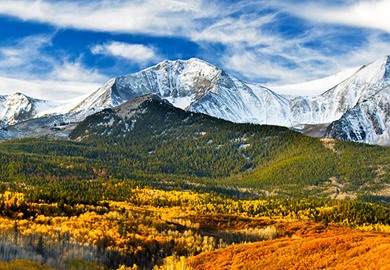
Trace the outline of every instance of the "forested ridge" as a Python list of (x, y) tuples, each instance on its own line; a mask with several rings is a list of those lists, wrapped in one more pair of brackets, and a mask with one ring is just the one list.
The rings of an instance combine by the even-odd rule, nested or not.
[(185, 112), (160, 101), (148, 100), (123, 116), (114, 109), (108, 109), (89, 117), (77, 127), (71, 135), (72, 140), (25, 139), (2, 142), (0, 150), (0, 176), (3, 181), (16, 182), (21, 180), (33, 182), (67, 180), (118, 179), (128, 179), (156, 187), (189, 188), (208, 191), (212, 190), (228, 194), (240, 196), (239, 191), (245, 190), (257, 197), (275, 196), (306, 197), (311, 196), (341, 198), (360, 198), (372, 201), (388, 202), (390, 190), (390, 148), (327, 139), (323, 140), (307, 137), (282, 127), (232, 123), (204, 115)]
[(105, 110), (89, 117), (74, 130), (69, 140), (51, 140), (47, 138), (33, 138), (0, 142), (0, 239), (1, 261), (11, 261), (3, 267), (34, 267), (34, 263), (27, 260), (43, 263), (42, 268), (67, 269), (175, 269), (203, 267), (201, 261), (192, 257), (236, 244), (263, 241), (283, 240), (309, 236), (298, 232), (303, 228), (311, 231), (310, 236), (342, 231), (345, 227), (358, 231), (361, 238), (368, 233), (375, 243), (389, 244), (390, 210), (389, 206), (390, 164), (390, 148), (348, 142), (310, 138), (282, 127), (232, 123), (207, 116), (182, 111), (158, 100), (148, 99), (140, 105), (125, 112), (117, 108)]

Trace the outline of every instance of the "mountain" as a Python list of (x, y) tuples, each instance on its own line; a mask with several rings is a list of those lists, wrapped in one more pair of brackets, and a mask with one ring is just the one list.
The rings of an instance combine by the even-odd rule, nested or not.
[[(388, 148), (327, 139), (311, 138), (283, 127), (263, 125), (239, 124), (211, 117), (204, 114), (189, 112), (180, 109), (152, 94), (139, 97), (113, 108), (108, 108), (89, 116), (77, 125), (70, 135), (72, 140), (95, 146), (104, 151), (104, 155), (96, 153), (92, 156), (102, 156), (110, 171), (119, 170), (123, 177), (146, 177), (150, 179), (162, 177), (166, 181), (171, 178), (200, 179), (207, 186), (221, 185), (226, 188), (232, 185), (250, 189), (255, 188), (257, 193), (267, 196), (275, 195), (300, 196), (309, 194), (321, 197), (343, 198), (347, 197), (354, 198), (358, 195), (388, 196), (389, 189), (388, 184), (389, 174), (383, 173), (388, 167), (389, 153)], [(81, 155), (89, 157), (88, 150)]]
[[(372, 100), (371, 97), (375, 95), (379, 98), (382, 97), (386, 100), (388, 93), (384, 90), (390, 83), (390, 64), (389, 57), (387, 57), (362, 67), (351, 76), (325, 92), (319, 95), (312, 97), (296, 97), (291, 99), (290, 107), (296, 124), (302, 126), (302, 130), (307, 125), (314, 125), (329, 124), (342, 118), (344, 114), (368, 100)], [(356, 137), (355, 141), (373, 143), (375, 141), (367, 140), (361, 140), (361, 138)], [(384, 141), (383, 144), (389, 144), (390, 141)]]
[(204, 113), (215, 117), (240, 123), (246, 122), (268, 124), (276, 123), (287, 126), (289, 125), (286, 108), (288, 100), (266, 88), (259, 86), (254, 89), (220, 69), (199, 59), (192, 59), (188, 60), (165, 61), (155, 66), (133, 74), (118, 77), (110, 80), (90, 96), (73, 109), (73, 111), (85, 111), (116, 106), (134, 98), (147, 94), (154, 94), (168, 101), (176, 107), (189, 111)]
[[(364, 137), (360, 136), (347, 136), (335, 135), (341, 132), (339, 126), (332, 123), (341, 119), (350, 110), (376, 95), (380, 98), (387, 95), (386, 91), (382, 91), (390, 82), (389, 78), (390, 70), (389, 57), (385, 57), (370, 64), (349, 70), (327, 78), (296, 85), (275, 87), (276, 91), (271, 90), (260, 85), (244, 83), (221, 70), (199, 59), (191, 59), (187, 61), (166, 61), (140, 72), (112, 79), (73, 109), (75, 111), (87, 111), (99, 108), (113, 107), (133, 98), (147, 94), (154, 94), (168, 101), (177, 107), (189, 111), (203, 113), (215, 117), (239, 123), (250, 123), (285, 126), (299, 131), (310, 136), (343, 138), (356, 141), (369, 143), (390, 144), (390, 140), (383, 136), (377, 140), (373, 134)], [(385, 110), (378, 120), (387, 127), (388, 125), (382, 117), (389, 117)], [(300, 96), (288, 94), (290, 90), (301, 94)], [(328, 131), (330, 124), (333, 131)], [(373, 133), (368, 130), (364, 132)]]
[(372, 143), (381, 145), (388, 145), (390, 141), (390, 86), (387, 86), (375, 94), (357, 103), (354, 107), (349, 110), (338, 120), (333, 122), (326, 131), (326, 136), (339, 139)]
[(48, 101), (36, 99), (24, 95), (21, 93), (17, 92), (10, 95), (6, 95), (0, 96), (0, 127), (8, 126), (13, 125), (21, 121), (28, 120), (35, 117), (41, 112), (49, 109), (58, 106), (58, 104)]
[[(149, 94), (135, 98), (113, 108), (107, 108), (89, 116), (83, 121), (79, 123), (71, 133), (70, 138), (79, 141), (91, 136), (109, 136), (113, 134), (118, 137), (120, 137), (134, 129), (134, 126), (137, 121), (136, 119), (148, 111), (148, 114), (153, 114), (149, 116), (158, 119), (158, 111), (163, 110), (168, 116), (172, 111), (176, 112), (181, 110), (176, 108), (166, 101), (153, 94)], [(161, 122), (169, 120), (167, 119), (160, 119)], [(157, 112), (155, 107), (151, 108), (153, 105), (157, 106)], [(150, 127), (147, 123), (146, 127)]]
[(86, 111), (71, 112), (71, 109), (85, 99), (85, 96), (63, 102), (57, 102), (32, 98), (18, 92), (11, 95), (5, 96), (0, 96), (0, 115), (2, 116), (0, 122), (0, 140), (27, 137), (41, 137), (45, 136), (66, 139), (75, 126), (87, 116), (95, 112), (94, 110)]
[[(3, 126), (15, 132), (0, 131), (0, 138), (9, 138), (25, 136), (53, 135), (53, 127), (58, 127), (58, 122), (64, 123), (63, 129), (70, 125), (69, 130), (86, 117), (107, 108), (112, 108), (138, 97), (151, 94), (155, 95), (167, 101), (176, 107), (188, 111), (201, 113), (237, 123), (249, 123), (284, 126), (301, 132), (308, 136), (338, 138), (374, 144), (390, 145), (388, 133), (389, 125), (388, 121), (389, 115), (386, 105), (389, 95), (386, 89), (390, 83), (390, 57), (385, 57), (370, 64), (348, 70), (327, 78), (295, 85), (265, 87), (257, 84), (245, 83), (210, 64), (195, 58), (187, 60), (165, 61), (139, 72), (111, 79), (90, 95), (80, 101), (55, 107), (39, 113), (28, 109), (28, 103), (24, 105), (27, 109), (21, 109), (17, 106), (4, 106)], [(20, 125), (20, 120), (29, 121), (32, 120), (43, 128), (30, 130), (30, 125)], [(374, 109), (379, 102), (384, 105), (380, 108)], [(61, 133), (60, 137), (65, 137), (68, 133)], [(40, 104), (50, 104), (41, 100)]]
[[(321, 137), (341, 138), (360, 142), (380, 144), (386, 145), (390, 144), (390, 140), (384, 136), (377, 140), (376, 132), (372, 133), (374, 129), (366, 130), (367, 124), (359, 126), (349, 124), (349, 130), (344, 125), (345, 121), (341, 119), (346, 117), (354, 122), (364, 122), (363, 115), (353, 113), (356, 107), (360, 107), (364, 103), (368, 103), (373, 102), (370, 107), (375, 107), (375, 103), (377, 99), (385, 100), (388, 99), (388, 92), (383, 90), (390, 84), (390, 62), (389, 57), (385, 57), (370, 64), (346, 71), (330, 77), (297, 85), (274, 87), (281, 93), (287, 94), (290, 90), (301, 94), (301, 96), (290, 96), (289, 101), (289, 109), (292, 123), (291, 127), (302, 132), (307, 135)], [(389, 117), (389, 113), (385, 110), (380, 114), (376, 115), (377, 121), (383, 124), (381, 128), (385, 130), (389, 126), (385, 119)], [(363, 132), (367, 133), (367, 136), (352, 135), (348, 136), (343, 133), (349, 132)]]

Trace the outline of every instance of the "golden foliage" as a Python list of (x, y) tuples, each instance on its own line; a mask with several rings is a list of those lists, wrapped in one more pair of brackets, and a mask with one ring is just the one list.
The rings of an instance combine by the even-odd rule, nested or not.
[[(127, 201), (102, 200), (98, 205), (77, 204), (73, 205), (37, 202), (27, 202), (23, 193), (6, 191), (0, 195), (0, 202), (6, 215), (0, 216), (0, 231), (5, 235), (19, 234), (25, 236), (43, 236), (45, 246), (55, 246), (65, 242), (117, 253), (124, 257), (135, 258), (126, 265), (116, 265), (123, 269), (138, 269), (134, 262), (158, 269), (319, 269), (325, 268), (346, 269), (353, 264), (353, 269), (377, 269), (390, 264), (389, 253), (390, 247), (389, 226), (380, 224), (366, 224), (355, 230), (326, 222), (322, 224), (313, 222), (319, 215), (325, 217), (332, 214), (341, 207), (339, 203), (319, 204), (311, 204), (307, 201), (293, 205), (288, 201), (281, 203), (276, 200), (235, 200), (206, 193), (175, 191), (167, 191), (136, 187), (131, 190)], [(261, 243), (230, 246), (234, 244), (247, 243), (262, 241)], [(350, 224), (354, 220), (346, 219), (342, 224)], [(25, 212), (18, 212), (11, 209), (24, 209)], [(196, 257), (185, 257), (202, 254)], [(121, 183), (116, 187), (121, 189)]]
[(389, 269), (390, 261), (390, 235), (385, 233), (378, 233), (366, 232), (333, 226), (330, 228), (320, 228), (318, 225), (310, 223), (307, 224), (301, 223), (296, 224), (292, 223), (285, 226), (285, 233), (289, 235), (291, 229), (295, 230), (295, 226), (301, 227), (290, 237), (286, 237), (274, 240), (260, 242), (252, 244), (239, 245), (202, 254), (187, 260), (187, 265), (188, 269), (305, 269)]
[(51, 270), (52, 268), (47, 267), (39, 263), (35, 262), (28, 261), (24, 260), (13, 260), (15, 261), (5, 262), (0, 262), (0, 270)]

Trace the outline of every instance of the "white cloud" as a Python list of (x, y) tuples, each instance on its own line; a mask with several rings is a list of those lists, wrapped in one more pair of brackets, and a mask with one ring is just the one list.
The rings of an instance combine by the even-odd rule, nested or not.
[(307, 73), (299, 69), (295, 70), (291, 68), (282, 65), (266, 57), (262, 57), (260, 53), (256, 53), (256, 51), (250, 51), (244, 48), (234, 48), (222, 58), (222, 64), (227, 67), (232, 71), (240, 74), (244, 74), (248, 80), (252, 82), (271, 81), (282, 83), (303, 81), (308, 79)]
[(0, 71), (5, 72), (11, 75), (15, 73), (19, 76), (26, 76), (31, 73), (38, 72), (45, 70), (53, 64), (53, 59), (51, 56), (45, 55), (41, 53), (42, 48), (51, 46), (52, 35), (36, 35), (34, 36), (30, 36), (17, 40), (12, 43), (0, 47)]
[(75, 82), (103, 82), (109, 79), (108, 77), (99, 73), (96, 69), (88, 69), (82, 66), (81, 62), (65, 62), (61, 65), (55, 66), (53, 71), (49, 74), (49, 78), (55, 79), (60, 81)]
[(62, 101), (78, 97), (84, 94), (88, 94), (98, 89), (101, 85), (100, 83), (80, 82), (75, 81), (69, 82), (60, 81), (56, 80), (28, 80), (18, 79), (2, 76), (0, 76), (0, 94), (2, 95), (11, 94), (15, 92), (21, 92), (31, 97), (40, 99), (58, 101)]
[(196, 41), (217, 42), (225, 44), (244, 43), (253, 46), (261, 44), (263, 45), (267, 44), (268, 45), (273, 44), (278, 41), (276, 36), (269, 35), (262, 32), (260, 28), (266, 24), (271, 23), (274, 19), (274, 15), (255, 16), (243, 15), (237, 18), (223, 18), (206, 27), (201, 31), (194, 31), (192, 34), (192, 39)]
[(157, 1), (153, 0), (137, 1), (41, 1), (19, 0), (2, 0), (0, 3), (0, 14), (17, 17), (23, 20), (36, 21), (53, 25), (62, 28), (69, 28), (122, 33), (144, 33), (158, 35), (176, 35), (184, 31), (194, 18), (213, 14), (214, 10), (202, 9), (202, 0), (186, 0), (182, 1), (174, 0), (165, 0)]
[(153, 47), (140, 44), (131, 44), (119, 42), (112, 42), (101, 45), (97, 45), (90, 50), (94, 54), (99, 54), (116, 57), (120, 57), (129, 60), (138, 64), (143, 65), (147, 64), (161, 58), (156, 51), (158, 51)]
[(68, 57), (62, 54), (60, 58), (45, 49), (51, 46), (51, 42), (52, 36), (46, 36), (39, 35), (35, 36), (29, 36), (15, 41), (0, 48), (0, 95), (12, 93), (18, 91), (37, 98), (50, 99), (66, 99), (75, 97), (96, 90), (101, 83), (109, 78), (101, 74), (95, 69), (90, 69), (83, 66), (80, 60), (72, 61), (63, 60)]
[[(367, 37), (366, 33), (362, 33), (362, 40), (368, 39), (355, 45), (337, 43), (322, 47), (323, 43), (316, 47), (306, 45), (318, 41), (334, 42), (332, 35), (339, 24), (390, 31), (390, 22), (386, 11), (390, 10), (390, 0), (374, 1), (346, 1), (341, 5), (335, 5), (326, 1), (298, 1), (287, 0), (275, 1), (257, 0), (233, 1), (177, 0), (112, 1), (108, 0), (92, 1), (1, 0), (0, 5), (0, 14), (11, 16), (27, 21), (35, 21), (53, 25), (59, 28), (68, 28), (115, 33), (124, 33), (160, 36), (179, 36), (198, 43), (203, 49), (214, 48), (210, 44), (222, 45), (217, 52), (213, 50), (203, 53), (218, 63), (225, 69), (248, 79), (255, 80), (262, 78), (282, 83), (294, 83), (329, 75), (350, 67), (370, 62), (390, 52), (390, 42), (386, 42), (375, 35)], [(81, 61), (59, 60), (41, 51), (41, 46), (50, 46), (50, 39), (46, 40), (37, 41), (35, 46), (17, 44), (16, 48), (10, 47), (0, 49), (0, 75), (7, 68), (8, 72), (24, 71), (26, 75), (33, 74), (38, 66), (34, 64), (38, 59), (44, 64), (38, 65), (49, 70), (47, 79), (66, 81), (101, 81), (105, 78), (97, 70), (83, 66)], [(91, 49), (91, 53), (126, 59), (143, 66), (163, 59), (156, 48), (140, 44), (130, 44), (118, 42), (110, 42), (97, 45)], [(287, 37), (278, 31), (279, 15), (283, 16), (288, 13), (313, 22), (305, 32)], [(345, 52), (337, 53), (331, 50), (345, 46)], [(337, 34), (342, 37), (342, 32)]]
[(341, 56), (335, 57), (337, 62), (338, 68), (342, 70), (350, 67), (357, 66), (370, 63), (390, 53), (390, 41), (384, 41), (378, 37), (375, 33), (369, 36), (365, 45), (346, 54)]
[[(389, 53), (390, 42), (382, 40), (378, 35), (372, 34), (362, 46), (343, 54), (335, 55), (327, 55), (320, 50), (316, 50), (299, 46), (302, 41), (294, 40), (286, 40), (283, 44), (276, 45), (272, 48), (259, 48), (240, 46), (234, 46), (227, 50), (221, 59), (221, 64), (228, 70), (239, 76), (244, 76), (249, 80), (255, 82), (259, 82), (276, 85), (299, 83), (326, 77), (348, 69), (370, 63), (380, 58)], [(275, 55), (287, 62), (280, 61), (273, 59)]]
[[(337, 27), (337, 25), (347, 25), (380, 30), (390, 32), (390, 22), (387, 11), (390, 10), (390, 0), (384, 1), (354, 1), (346, 2), (342, 5), (335, 6), (326, 1), (322, 1), (299, 3), (295, 1), (261, 1), (264, 8), (274, 8), (280, 12), (290, 13), (313, 22), (310, 28), (300, 34), (284, 37), (279, 31), (270, 31), (265, 25), (277, 25), (279, 13), (252, 18), (248, 15), (220, 20), (206, 28), (195, 37), (196, 40), (205, 41), (217, 41), (229, 45), (221, 57), (221, 63), (225, 69), (238, 75), (242, 74), (245, 78), (254, 81), (270, 81), (274, 83), (283, 84), (297, 83), (328, 76), (347, 69), (372, 62), (390, 53), (390, 41), (380, 37), (379, 31), (362, 30), (359, 43), (348, 41), (348, 32)], [(306, 45), (317, 43), (320, 45), (314, 46)], [(333, 25), (327, 28), (327, 23)]]
[(324, 6), (320, 3), (314, 4), (287, 4), (286, 11), (315, 22), (318, 22), (334, 24), (340, 24), (368, 28), (379, 29), (390, 33), (390, 21), (389, 16), (390, 4), (390, 0), (368, 0), (364, 1), (357, 1), (350, 5), (332, 6), (327, 2)]
[[(285, 84), (298, 83), (328, 76), (347, 69), (372, 62), (390, 53), (390, 41), (380, 37), (379, 31), (360, 31), (359, 42), (355, 43), (348, 40), (348, 30), (338, 28), (335, 24), (330, 27), (325, 24), (317, 24), (318, 21), (325, 22), (324, 18), (329, 12), (329, 23), (339, 24), (346, 24), (385, 30), (390, 25), (390, 21), (381, 9), (388, 10), (389, 1), (366, 1), (354, 6), (331, 7), (327, 1), (321, 2), (317, 1), (316, 10), (313, 4), (300, 4), (294, 1), (264, 2), (265, 7), (276, 8), (280, 11), (297, 15), (310, 20), (314, 23), (303, 32), (286, 37), (278, 31), (270, 31), (278, 22), (278, 12), (271, 15), (260, 16), (256, 19), (247, 15), (221, 20), (208, 27), (197, 36), (201, 40), (215, 40), (228, 45), (221, 57), (221, 63), (225, 69), (249, 80)], [(330, 11), (344, 11), (336, 15)], [(318, 6), (325, 2), (328, 6)], [(380, 20), (374, 18), (377, 13)], [(319, 44), (315, 46), (309, 45), (315, 43)], [(358, 12), (368, 12), (363, 14)], [(362, 17), (362, 21), (358, 20)]]

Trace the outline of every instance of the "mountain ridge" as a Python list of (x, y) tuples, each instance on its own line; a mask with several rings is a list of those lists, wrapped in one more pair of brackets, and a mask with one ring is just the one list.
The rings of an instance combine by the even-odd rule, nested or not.
[[(390, 57), (386, 56), (369, 64), (338, 74), (334, 75), (333, 87), (327, 90), (311, 88), (317, 95), (286, 95), (282, 88), (270, 89), (261, 85), (246, 83), (230, 75), (223, 70), (197, 58), (192, 58), (188, 60), (164, 61), (156, 65), (132, 74), (112, 78), (83, 100), (66, 110), (51, 110), (47, 117), (61, 115), (70, 122), (82, 121), (87, 116), (105, 109), (117, 106), (135, 98), (149, 94), (154, 94), (166, 100), (176, 107), (189, 111), (201, 113), (238, 123), (248, 123), (285, 126), (312, 136), (339, 138), (373, 144), (390, 145), (390, 139), (375, 136), (373, 128), (366, 130), (369, 136), (341, 136), (340, 125), (333, 122), (340, 121), (347, 114), (350, 118), (355, 107), (365, 102), (377, 102), (369, 97), (378, 95), (380, 89), (385, 88), (390, 84)], [(386, 128), (390, 125), (387, 120), (388, 113), (386, 109), (383, 114), (379, 115)], [(322, 80), (328, 81), (328, 85), (332, 85), (332, 76)], [(38, 117), (42, 114), (32, 114), (30, 118)], [(17, 124), (17, 122), (6, 122), (3, 126), (10, 124)], [(309, 86), (310, 82), (306, 85), (301, 84), (302, 89)], [(362, 119), (355, 119), (354, 122), (362, 122)], [(354, 133), (352, 129), (344, 132)], [(354, 126), (349, 124), (350, 129)]]
[[(356, 198), (356, 194), (388, 194), (388, 174), (380, 173), (387, 168), (388, 147), (371, 146), (334, 140), (323, 140), (308, 137), (283, 127), (247, 124), (239, 124), (197, 113), (189, 112), (175, 107), (154, 95), (147, 95), (113, 108), (109, 108), (88, 117), (75, 128), (70, 135), (71, 139), (85, 144), (100, 145), (105, 149), (121, 149), (123, 156), (133, 155), (131, 163), (140, 162), (133, 167), (153, 175), (163, 173), (165, 180), (171, 174), (184, 177), (211, 177), (210, 183), (218, 182), (224, 185), (236, 185), (248, 188), (255, 186), (261, 194), (279, 194), (295, 192), (335, 198)], [(283, 187), (280, 191), (277, 187)]]
[(4, 95), (0, 96), (0, 127), (8, 126), (9, 125), (13, 125), (21, 121), (27, 120), (33, 118), (41, 112), (54, 107), (58, 105), (54, 102), (32, 98), (25, 95), (19, 92), (14, 93), (9, 95)]

